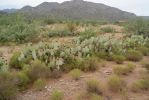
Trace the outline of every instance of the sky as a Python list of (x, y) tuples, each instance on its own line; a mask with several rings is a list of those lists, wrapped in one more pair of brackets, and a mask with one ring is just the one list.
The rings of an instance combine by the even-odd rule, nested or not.
[[(149, 16), (149, 0), (86, 0), (84, 1), (89, 1), (99, 3), (103, 3), (110, 6), (118, 8), (122, 10), (134, 13), (140, 16)], [(10, 8), (8, 9), (13, 8), (21, 8), (26, 5), (35, 6), (36, 6), (45, 1), (50, 2), (58, 2), (60, 3), (64, 1), (71, 1), (69, 0), (0, 0), (0, 10)]]

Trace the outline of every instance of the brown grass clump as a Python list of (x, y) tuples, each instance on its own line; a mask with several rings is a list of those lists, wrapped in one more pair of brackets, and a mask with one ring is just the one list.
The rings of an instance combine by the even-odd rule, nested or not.
[(125, 85), (125, 83), (121, 78), (116, 75), (113, 75), (109, 77), (108, 80), (108, 86), (111, 91), (116, 92), (121, 91)]
[(137, 92), (143, 90), (149, 90), (149, 80), (147, 79), (142, 79), (137, 81), (136, 80), (133, 84), (132, 82), (131, 89), (132, 91)]
[(75, 69), (70, 72), (70, 76), (75, 80), (79, 80), (82, 72), (80, 69)]
[(91, 79), (87, 81), (87, 91), (90, 93), (103, 94), (104, 89), (102, 84), (97, 80), (93, 79)]

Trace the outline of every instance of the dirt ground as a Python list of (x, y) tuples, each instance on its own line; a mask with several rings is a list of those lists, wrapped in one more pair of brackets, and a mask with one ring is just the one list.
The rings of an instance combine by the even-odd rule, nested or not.
[[(86, 91), (86, 81), (90, 79), (96, 79), (100, 81), (101, 83), (105, 84), (105, 88), (107, 83), (107, 79), (113, 72), (112, 70), (113, 66), (117, 65), (116, 63), (112, 62), (106, 62), (105, 65), (105, 67), (101, 67), (100, 63), (99, 66), (99, 70), (95, 71), (96, 72), (85, 73), (82, 75), (80, 80), (76, 81), (71, 78), (68, 73), (64, 75), (59, 79), (55, 80), (49, 79), (46, 85), (44, 90), (40, 91), (34, 91), (34, 89), (30, 89), (19, 94), (17, 98), (17, 100), (50, 100), (50, 97), (52, 90), (57, 89), (61, 90), (64, 94), (64, 100), (77, 100), (78, 96)], [(137, 93), (132, 92), (129, 87), (130, 87), (131, 83), (135, 81), (136, 80), (141, 78), (142, 74), (145, 70), (145, 69), (141, 67), (141, 62), (136, 62), (138, 63), (133, 63), (137, 66), (136, 67), (132, 74), (131, 72), (129, 75), (122, 76), (122, 78), (126, 81), (127, 85), (126, 89), (128, 91), (126, 95), (125, 95), (121, 93), (113, 93), (109, 90), (107, 88), (105, 89), (105, 93), (103, 95), (104, 100), (149, 100), (149, 91), (144, 91)], [(149, 60), (149, 57), (144, 57), (144, 60)], [(129, 63), (127, 62), (123, 63), (125, 64)], [(84, 99), (87, 100), (89, 99)]]

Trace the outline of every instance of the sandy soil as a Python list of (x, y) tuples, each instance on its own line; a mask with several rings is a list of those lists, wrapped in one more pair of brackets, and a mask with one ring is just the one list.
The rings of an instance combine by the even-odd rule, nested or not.
[[(72, 79), (68, 74), (63, 75), (62, 78), (55, 80), (49, 79), (45, 88), (43, 91), (35, 91), (32, 89), (30, 89), (19, 94), (17, 98), (17, 100), (49, 100), (52, 90), (57, 89), (58, 89), (64, 92), (64, 100), (77, 100), (77, 97), (86, 90), (86, 81), (90, 79), (96, 79), (100, 81), (101, 82), (106, 85), (108, 76), (109, 76), (113, 73), (112, 68), (113, 66), (118, 65), (113, 62), (106, 62), (105, 67), (100, 67), (99, 70), (95, 71), (96, 72), (84, 73), (81, 77), (81, 79), (77, 81), (73, 80)], [(138, 63), (133, 63), (137, 66), (136, 67), (132, 74), (131, 72), (129, 75), (123, 76), (122, 77), (126, 82), (127, 83), (127, 87), (126, 88), (128, 91), (127, 95), (122, 95), (122, 93), (113, 93), (106, 88), (105, 92), (103, 95), (104, 100), (149, 100), (149, 91), (143, 91), (139, 93), (133, 93), (129, 88), (130, 84), (136, 80), (140, 78), (142, 70), (143, 72), (144, 70), (145, 69), (141, 67), (140, 62), (136, 62)], [(144, 59), (149, 59), (149, 57), (145, 57)], [(123, 63), (125, 64), (129, 63), (127, 62)], [(89, 99), (84, 99), (87, 100)]]

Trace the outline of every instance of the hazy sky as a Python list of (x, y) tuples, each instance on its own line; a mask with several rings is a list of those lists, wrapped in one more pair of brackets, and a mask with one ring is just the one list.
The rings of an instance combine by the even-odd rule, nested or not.
[[(86, 0), (84, 1), (89, 1), (94, 2), (103, 3), (107, 5), (119, 8), (119, 9), (127, 11), (132, 12), (138, 15), (144, 15), (149, 16), (149, 0)], [(13, 8), (20, 8), (26, 5), (36, 6), (37, 5), (45, 1), (50, 2), (59, 2), (68, 1), (66, 0), (0, 0), (0, 9)]]

